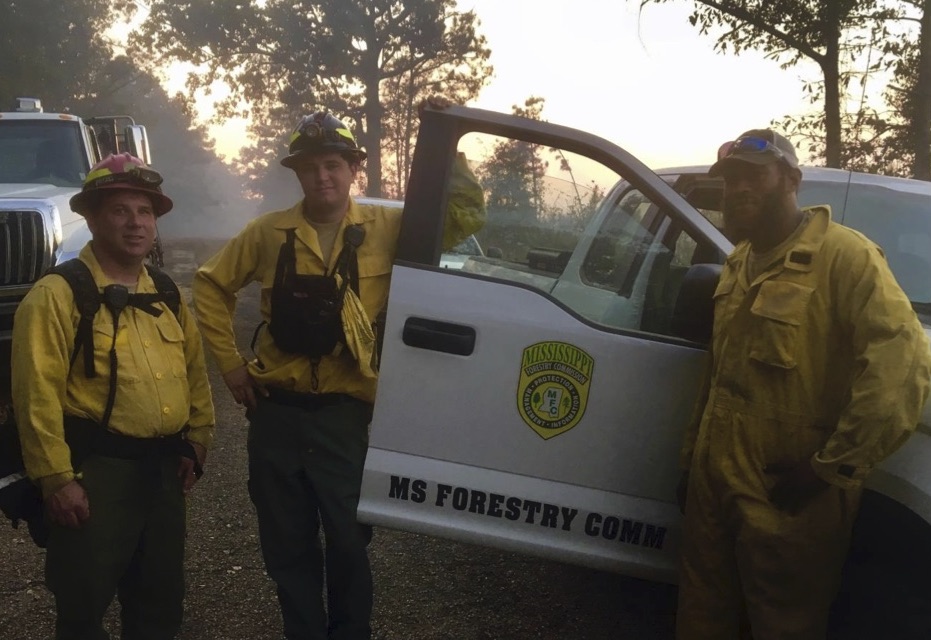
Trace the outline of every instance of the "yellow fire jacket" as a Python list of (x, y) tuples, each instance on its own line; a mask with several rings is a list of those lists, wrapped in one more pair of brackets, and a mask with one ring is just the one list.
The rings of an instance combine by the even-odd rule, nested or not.
[[(375, 401), (376, 378), (370, 362), (374, 342), (370, 325), (387, 303), (390, 279), (401, 222), (401, 209), (370, 205), (359, 205), (350, 198), (350, 206), (337, 234), (337, 242), (328, 265), (324, 263), (316, 232), (302, 215), (303, 200), (288, 209), (265, 214), (251, 222), (198, 270), (193, 281), (194, 303), (203, 336), (224, 374), (246, 363), (250, 373), (259, 384), (305, 393), (344, 393), (368, 402)], [(251, 282), (261, 282), (260, 313), (266, 322), (270, 320), (271, 296), (279, 251), (289, 228), (296, 228), (296, 270), (298, 274), (323, 275), (328, 268), (332, 271), (342, 247), (342, 234), (347, 225), (362, 225), (366, 236), (357, 251), (359, 274), (359, 300), (353, 299), (350, 288), (343, 315), (344, 330), (351, 347), (321, 358), (317, 366), (317, 385), (314, 389), (311, 359), (279, 350), (266, 329), (259, 333), (255, 349), (257, 358), (250, 361), (242, 356), (236, 344), (232, 321), (236, 303), (236, 293)], [(461, 153), (454, 164), (443, 246), (449, 248), (483, 226), (485, 218), (484, 195)]]
[(741, 243), (727, 259), (716, 292), (710, 380), (685, 439), (681, 460), (682, 469), (690, 468), (697, 445), (713, 453), (704, 464), (726, 464), (721, 457), (748, 456), (758, 465), (811, 460), (815, 472), (827, 482), (845, 488), (857, 487), (875, 465), (901, 446), (916, 426), (931, 384), (931, 353), (928, 340), (905, 294), (896, 282), (879, 247), (855, 231), (832, 222), (828, 207), (813, 207), (807, 225), (779, 263), (771, 266), (752, 282), (746, 280), (750, 243)]
[[(110, 374), (109, 354), (113, 338), (113, 314), (102, 304), (93, 321), (96, 378), (85, 378), (82, 355), (69, 367), (80, 316), (70, 287), (63, 277), (49, 276), (40, 279), (27, 295), (15, 313), (13, 333), (12, 378), (13, 403), (28, 475), (39, 483), (46, 496), (74, 478), (69, 449), (64, 440), (63, 415), (68, 415), (102, 421), (108, 395)], [(109, 426), (110, 430), (134, 437), (149, 438), (171, 435), (190, 425), (187, 439), (209, 448), (213, 440), (215, 418), (202, 344), (192, 313), (182, 301), (178, 320), (163, 302), (156, 305), (164, 311), (158, 318), (129, 306), (121, 312), (116, 340), (118, 366), (117, 389)], [(88, 243), (78, 256), (89, 268), (100, 289), (111, 283), (103, 273)], [(143, 267), (135, 291), (139, 293), (157, 293), (153, 280)]]

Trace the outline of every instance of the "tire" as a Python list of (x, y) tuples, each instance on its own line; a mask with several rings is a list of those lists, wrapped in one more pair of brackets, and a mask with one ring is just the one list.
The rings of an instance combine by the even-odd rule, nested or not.
[(854, 528), (850, 552), (843, 573), (839, 594), (832, 610), (830, 640), (928, 640), (931, 636), (931, 526), (913, 512), (890, 498), (872, 491), (865, 491), (857, 521)]

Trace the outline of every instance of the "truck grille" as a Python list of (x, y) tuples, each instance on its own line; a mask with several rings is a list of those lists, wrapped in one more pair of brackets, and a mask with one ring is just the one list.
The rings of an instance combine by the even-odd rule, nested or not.
[(43, 218), (38, 211), (0, 211), (0, 286), (29, 284), (35, 282), (42, 273), (45, 242)]

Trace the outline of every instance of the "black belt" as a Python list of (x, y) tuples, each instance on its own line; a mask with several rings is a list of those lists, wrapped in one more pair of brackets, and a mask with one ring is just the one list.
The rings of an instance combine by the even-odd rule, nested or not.
[(169, 436), (142, 438), (130, 436), (102, 428), (100, 424), (93, 420), (71, 416), (65, 416), (64, 424), (66, 441), (71, 449), (73, 459), (83, 460), (88, 454), (93, 453), (101, 456), (135, 460), (157, 456), (180, 455), (197, 459), (190, 444), (184, 437), (185, 429)]
[(276, 404), (304, 409), (310, 411), (332, 406), (363, 401), (347, 394), (337, 393), (327, 393), (321, 394), (297, 392), (273, 387), (267, 387), (268, 395), (266, 399)]

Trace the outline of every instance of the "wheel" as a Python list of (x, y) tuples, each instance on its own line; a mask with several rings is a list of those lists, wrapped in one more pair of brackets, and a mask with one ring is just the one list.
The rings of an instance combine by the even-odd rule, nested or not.
[(853, 534), (851, 548), (843, 573), (840, 591), (832, 610), (830, 640), (929, 640), (931, 634), (931, 526), (913, 512), (887, 496), (871, 491), (865, 491)]

